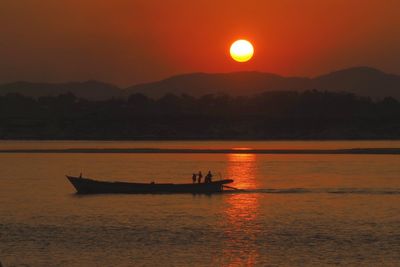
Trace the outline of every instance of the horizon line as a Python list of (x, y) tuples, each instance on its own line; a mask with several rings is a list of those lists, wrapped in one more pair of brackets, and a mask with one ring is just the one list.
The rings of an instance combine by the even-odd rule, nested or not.
[(54, 81), (41, 81), (19, 80), (12, 81), (8, 82), (4, 82), (0, 83), (0, 87), (1, 86), (19, 83), (43, 84), (50, 85), (57, 85), (75, 83), (84, 83), (95, 82), (110, 85), (117, 87), (122, 90), (137, 86), (165, 81), (172, 78), (191, 75), (197, 74), (214, 75), (226, 74), (249, 73), (257, 73), (262, 74), (273, 75), (284, 78), (293, 78), (314, 79), (323, 76), (342, 71), (346, 71), (354, 69), (367, 69), (380, 72), (389, 75), (394, 75), (399, 76), (400, 74), (389, 72), (384, 71), (380, 68), (364, 65), (356, 65), (353, 66), (335, 69), (318, 75), (313, 76), (309, 76), (285, 75), (271, 72), (256, 70), (233, 71), (221, 72), (207, 72), (203, 71), (185, 72), (175, 74), (159, 79), (143, 82), (135, 83), (131, 85), (127, 86), (121, 86), (116, 83), (100, 80), (92, 79), (76, 80)]
[(116, 153), (143, 154), (222, 154), (359, 154), (372, 155), (370, 154), (379, 155), (400, 155), (400, 148), (362, 148), (328, 149), (201, 149), (169, 148), (68, 148), (66, 149), (0, 149), (0, 154), (7, 153), (46, 153), (44, 154), (53, 153), (91, 153), (95, 154), (102, 153), (108, 153), (112, 154)]

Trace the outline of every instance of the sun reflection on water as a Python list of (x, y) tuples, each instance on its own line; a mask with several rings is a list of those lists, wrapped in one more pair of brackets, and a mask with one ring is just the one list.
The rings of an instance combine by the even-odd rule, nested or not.
[[(259, 194), (233, 193), (226, 196), (226, 208), (224, 212), (224, 216), (226, 227), (225, 235), (226, 239), (223, 250), (224, 258), (230, 260), (221, 264), (224, 266), (253, 266), (258, 258), (258, 253), (256, 243), (257, 236), (260, 230), (256, 222), (259, 208)], [(228, 177), (235, 180), (235, 187), (247, 189), (252, 188), (257, 188), (256, 173), (256, 154), (228, 154), (228, 162), (227, 171)]]
[(256, 174), (256, 154), (228, 154), (227, 157), (228, 157), (227, 176), (229, 179), (233, 179), (235, 181), (234, 186), (243, 189), (253, 189), (257, 187)]

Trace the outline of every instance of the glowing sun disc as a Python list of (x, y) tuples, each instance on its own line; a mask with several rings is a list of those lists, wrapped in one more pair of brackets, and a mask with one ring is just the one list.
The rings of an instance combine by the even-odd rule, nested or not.
[(230, 50), (230, 54), (233, 59), (238, 62), (246, 62), (250, 60), (253, 56), (254, 53), (254, 49), (252, 45), (249, 41), (245, 40), (237, 40), (231, 45)]

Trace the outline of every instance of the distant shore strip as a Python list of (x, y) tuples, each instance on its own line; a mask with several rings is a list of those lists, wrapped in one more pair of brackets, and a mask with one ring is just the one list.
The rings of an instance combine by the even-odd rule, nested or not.
[(163, 148), (72, 148), (68, 149), (0, 149), (0, 153), (39, 153), (37, 154), (45, 153), (104, 153), (149, 154), (153, 153), (160, 154), (377, 154), (396, 155), (400, 154), (400, 148), (362, 148), (340, 149), (197, 149)]

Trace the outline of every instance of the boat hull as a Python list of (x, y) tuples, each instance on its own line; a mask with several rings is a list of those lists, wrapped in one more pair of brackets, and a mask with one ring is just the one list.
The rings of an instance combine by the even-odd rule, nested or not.
[(70, 176), (66, 176), (76, 190), (78, 194), (154, 194), (181, 193), (204, 194), (219, 193), (223, 191), (223, 185), (231, 183), (234, 181), (229, 179), (216, 181), (209, 183), (181, 184), (163, 183), (165, 184), (149, 183), (139, 183), (117, 182), (113, 182), (99, 181), (87, 178), (83, 178)]

